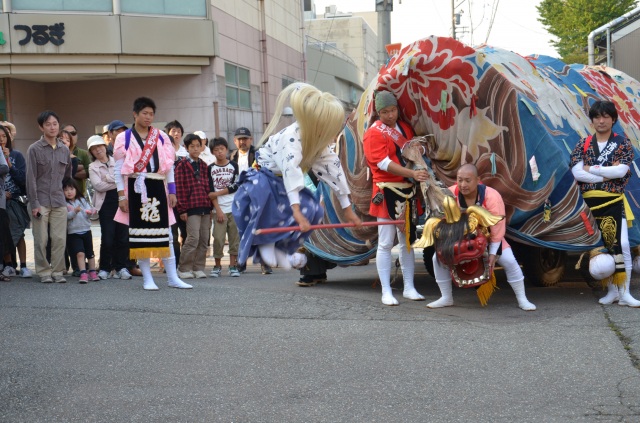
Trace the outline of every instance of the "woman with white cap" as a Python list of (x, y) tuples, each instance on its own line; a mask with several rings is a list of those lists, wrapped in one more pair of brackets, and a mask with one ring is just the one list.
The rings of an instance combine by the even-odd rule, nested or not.
[(95, 135), (88, 139), (87, 148), (93, 160), (89, 167), (89, 177), (94, 190), (93, 199), (93, 206), (98, 210), (101, 229), (100, 259), (98, 276), (103, 280), (108, 279), (112, 274), (114, 279), (131, 279), (131, 275), (125, 266), (129, 254), (128, 233), (127, 226), (115, 221), (114, 217), (118, 209), (118, 195), (114, 177), (115, 161), (107, 152), (107, 144), (101, 136)]

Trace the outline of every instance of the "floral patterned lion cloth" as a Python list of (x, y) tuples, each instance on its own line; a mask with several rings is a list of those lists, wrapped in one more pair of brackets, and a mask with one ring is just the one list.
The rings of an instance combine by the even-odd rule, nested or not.
[[(371, 178), (363, 158), (362, 135), (375, 119), (373, 100), (375, 91), (388, 90), (396, 96), (401, 119), (411, 124), (417, 135), (434, 134), (435, 146), (426, 151), (425, 157), (435, 175), (448, 187), (454, 183), (459, 165), (466, 163), (476, 164), (483, 183), (499, 190), (506, 205), (507, 238), (553, 249), (576, 251), (587, 250), (600, 243), (600, 234), (592, 214), (586, 206), (569, 167), (569, 156), (575, 145), (592, 132), (588, 111), (591, 104), (599, 99), (614, 101), (620, 117), (612, 130), (631, 139), (635, 152), (640, 146), (640, 82), (614, 69), (600, 66), (568, 65), (554, 58), (536, 55), (524, 57), (512, 52), (490, 46), (470, 47), (450, 38), (432, 36), (407, 45), (384, 66), (365, 91), (357, 107), (351, 114), (336, 148), (345, 169), (352, 194), (352, 200), (363, 221), (372, 220), (367, 214), (371, 197)], [(375, 253), (377, 233), (375, 226), (362, 228), (315, 231), (306, 243), (308, 249), (323, 258), (343, 265), (363, 263)], [(625, 190), (634, 214), (640, 215), (640, 170), (636, 163), (640, 155), (637, 150), (631, 168), (632, 177)], [(320, 183), (316, 194), (325, 198), (325, 223), (340, 223), (340, 206), (329, 188)], [(631, 246), (640, 245), (640, 232), (635, 221), (629, 233)]]

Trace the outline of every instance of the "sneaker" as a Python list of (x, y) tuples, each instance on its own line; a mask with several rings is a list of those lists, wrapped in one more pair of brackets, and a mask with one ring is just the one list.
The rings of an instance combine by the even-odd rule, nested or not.
[(127, 280), (132, 279), (132, 276), (126, 268), (122, 268), (119, 272), (114, 272), (118, 274), (118, 278), (120, 279)]
[(91, 281), (98, 281), (102, 278), (100, 278), (95, 270), (92, 270), (88, 272), (90, 282)]
[(2, 272), (3, 275), (8, 277), (15, 276), (17, 275), (16, 270), (11, 266), (5, 266), (3, 271)]
[(240, 276), (240, 272), (238, 270), (236, 266), (230, 266), (229, 269), (229, 276), (234, 277), (238, 277)]
[(194, 277), (197, 279), (207, 278), (207, 275), (202, 271), (195, 271), (194, 273)]
[(237, 267), (238, 271), (241, 273), (245, 273), (246, 271), (246, 263), (242, 264), (238, 264)]
[(268, 275), (273, 273), (273, 271), (271, 267), (265, 264), (261, 264), (261, 270), (263, 275)]
[(79, 277), (81, 275), (80, 270), (74, 270), (72, 274), (73, 277)]
[(109, 279), (110, 275), (109, 271), (101, 270), (98, 272), (98, 276), (101, 280), (105, 280)]
[(24, 268), (21, 268), (19, 273), (22, 278), (32, 278), (33, 274), (32, 273), (27, 267), (22, 267)]
[(216, 278), (221, 276), (221, 266), (214, 266), (214, 267), (211, 271), (209, 276)]
[(43, 283), (52, 283), (53, 281), (53, 279), (51, 275), (47, 275), (40, 277), (40, 282)]
[(178, 277), (181, 279), (192, 279), (195, 277), (193, 273), (194, 272), (182, 272), (178, 270)]
[(84, 272), (86, 273), (81, 273), (79, 279), (79, 283), (81, 284), (85, 284), (89, 281), (89, 277), (88, 273)]
[(53, 282), (58, 283), (66, 283), (67, 281), (65, 277), (61, 275), (52, 275)]

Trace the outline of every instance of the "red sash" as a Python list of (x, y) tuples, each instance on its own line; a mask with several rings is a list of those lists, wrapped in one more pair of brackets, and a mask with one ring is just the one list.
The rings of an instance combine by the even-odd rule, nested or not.
[[(593, 136), (594, 135), (589, 135), (585, 140), (585, 142), (583, 150), (583, 154), (587, 154), (586, 153), (590, 146)], [(610, 139), (613, 137), (617, 137), (617, 134), (614, 132), (612, 132), (612, 137), (610, 136), (609, 140)]]
[(134, 166), (134, 170), (139, 173), (143, 171), (146, 167), (151, 159), (156, 148), (159, 137), (159, 131), (155, 128), (149, 126), (149, 133), (146, 141), (140, 158), (138, 162)]
[[(405, 147), (404, 146), (408, 141), (403, 135), (403, 134), (396, 129), (388, 126), (380, 121), (377, 121), (378, 124), (374, 126), (377, 129), (385, 136), (389, 136), (401, 150)], [(399, 122), (397, 125), (399, 126)]]

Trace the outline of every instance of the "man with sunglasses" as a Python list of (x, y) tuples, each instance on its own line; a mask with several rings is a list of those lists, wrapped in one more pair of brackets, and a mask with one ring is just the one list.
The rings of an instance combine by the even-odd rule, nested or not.
[(67, 124), (62, 127), (62, 130), (69, 132), (71, 134), (74, 147), (72, 154), (78, 158), (78, 169), (73, 178), (77, 181), (80, 190), (83, 196), (86, 196), (86, 180), (89, 176), (89, 167), (91, 163), (91, 159), (87, 150), (82, 149), (78, 147), (78, 132), (74, 124)]

